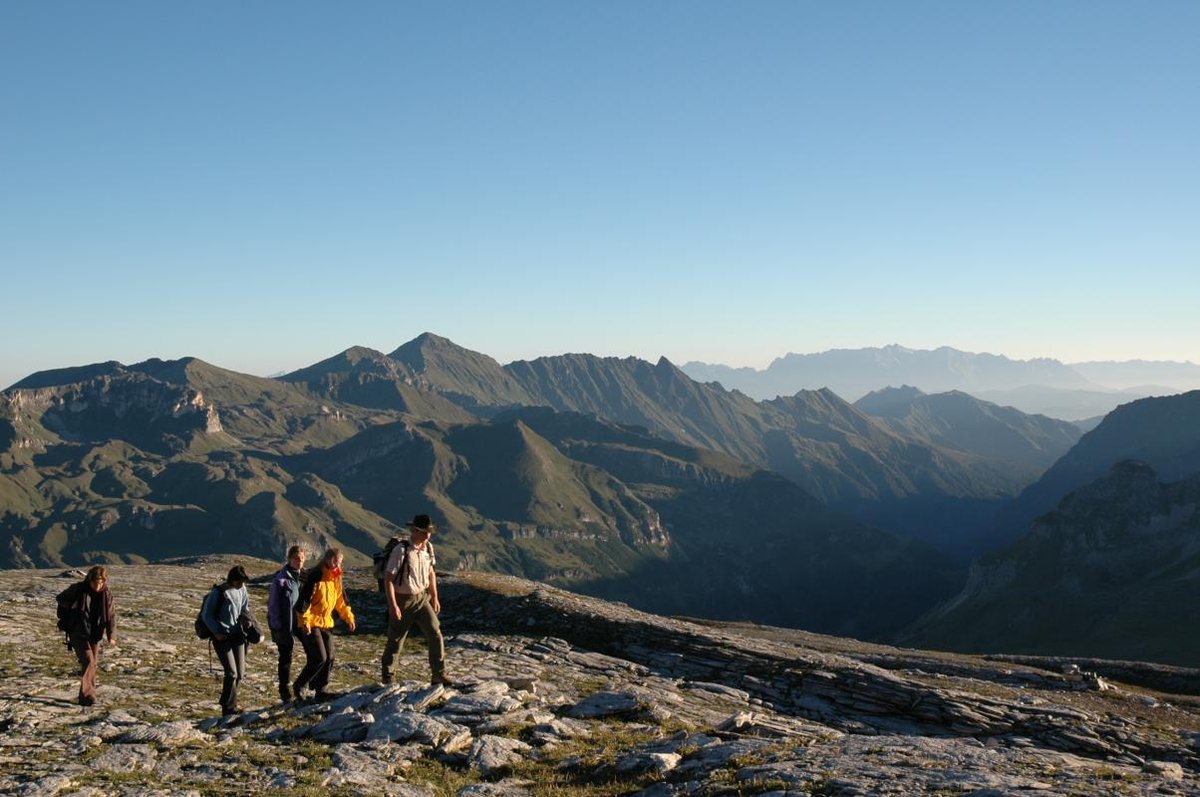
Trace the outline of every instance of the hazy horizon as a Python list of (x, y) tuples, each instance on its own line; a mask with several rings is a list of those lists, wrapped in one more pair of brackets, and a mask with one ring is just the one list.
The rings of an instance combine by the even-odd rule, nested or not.
[(254, 375), (293, 370), (358, 344), (386, 351), (428, 329), (503, 362), (571, 352), (762, 368), (784, 354), (897, 344), (1070, 361), (1200, 360), (1194, 297), (1200, 294), (1199, 4), (1168, 1), (1143, 7), (1111, 2), (896, 5), (768, 2), (747, 7), (714, 3), (562, 5), (530, 3), (179, 6), (137, 1), (115, 5), (0, 5), (0, 174), (0, 257), (5, 297), (0, 386), (37, 371), (100, 362), (191, 356)]
[[(1192, 361), (1148, 360), (1144, 358), (1129, 360), (1108, 360), (1068, 362), (1057, 358), (1034, 358), (1012, 357), (1001, 352), (971, 352), (951, 346), (924, 348), (905, 346), (901, 344), (880, 344), (875, 346), (841, 347), (810, 352), (789, 351), (780, 353), (761, 365), (736, 365), (709, 360), (677, 360), (667, 355), (607, 354), (594, 351), (562, 351), (508, 359), (497, 358), (489, 351), (468, 346), (463, 347), (492, 357), (503, 365), (520, 360), (531, 360), (543, 356), (553, 356), (569, 354), (591, 354), (603, 357), (636, 357), (653, 363), (663, 356), (678, 367), (692, 363), (737, 368), (752, 368), (757, 371), (765, 371), (774, 360), (790, 355), (812, 355), (836, 350), (853, 351), (865, 349), (879, 349), (895, 346), (914, 351), (930, 351), (940, 348), (950, 348), (968, 354), (986, 354), (1004, 357), (1013, 361), (1024, 361), (1038, 359), (1056, 360), (1068, 366), (1096, 363), (1143, 362), (1170, 363), (1197, 365)], [(337, 350), (314, 354), (310, 359), (284, 367), (266, 371), (257, 371), (237, 367), (231, 364), (192, 354), (182, 354), (170, 357), (154, 355), (133, 360), (124, 360), (114, 357), (85, 362), (76, 362), (39, 368), (7, 381), (0, 381), (0, 390), (5, 389), (24, 378), (38, 372), (96, 364), (115, 360), (127, 366), (150, 359), (175, 360), (187, 357), (195, 357), (216, 366), (243, 373), (265, 377), (277, 377), (310, 366), (344, 351), (352, 347), (347, 346)], [(463, 343), (431, 330), (425, 330), (409, 338), (384, 347), (367, 346), (387, 355), (399, 346), (426, 332), (450, 339), (459, 346)]]

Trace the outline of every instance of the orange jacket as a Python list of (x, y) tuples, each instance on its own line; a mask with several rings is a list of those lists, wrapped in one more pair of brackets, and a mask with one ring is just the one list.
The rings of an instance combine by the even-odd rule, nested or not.
[[(311, 597), (300, 615), (300, 623), (313, 628), (329, 629), (333, 627), (333, 613), (336, 612), (348, 625), (355, 622), (353, 611), (345, 599), (341, 577), (334, 578), (322, 567), (311, 589)], [(297, 605), (298, 612), (303, 603)]]

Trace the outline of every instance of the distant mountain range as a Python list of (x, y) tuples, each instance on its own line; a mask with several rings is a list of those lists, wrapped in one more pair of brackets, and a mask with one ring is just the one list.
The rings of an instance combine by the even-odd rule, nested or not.
[[(604, 358), (586, 354), (572, 354), (501, 365), (490, 357), (466, 350), (446, 339), (426, 333), (387, 355), (357, 348), (281, 378), (304, 386), (326, 398), (407, 412), (435, 413), (431, 407), (417, 411), (409, 392), (432, 393), (482, 418), (519, 406), (547, 406), (560, 411), (592, 414), (618, 423), (635, 425), (667, 440), (722, 452), (746, 463), (775, 470), (834, 507), (844, 509), (876, 526), (923, 538), (964, 561), (979, 550), (969, 530), (987, 525), (999, 504), (1034, 480), (1051, 460), (1035, 451), (999, 458), (973, 450), (963, 435), (946, 434), (939, 442), (894, 429), (849, 404), (829, 390), (803, 391), (789, 397), (760, 402), (715, 384), (699, 384), (664, 358), (653, 364), (636, 358)], [(978, 413), (1001, 426), (1020, 413), (1005, 416), (996, 408)], [(1078, 431), (1059, 423), (1063, 440), (1078, 436)], [(462, 420), (444, 409), (434, 414), (441, 420)]]
[[(494, 570), (557, 583), (661, 612), (778, 623), (855, 636), (885, 638), (956, 594), (966, 579), (964, 564), (975, 555), (1016, 543), (1037, 518), (1126, 458), (1144, 460), (1167, 482), (1185, 481), (1200, 470), (1200, 392), (1133, 402), (1110, 414), (1084, 436), (1076, 425), (986, 402), (961, 391), (930, 393), (910, 386), (876, 390), (851, 405), (830, 389), (805, 390), (761, 402), (717, 384), (697, 382), (671, 363), (575, 354), (502, 364), (428, 333), (386, 354), (359, 346), (276, 379), (255, 378), (192, 359), (123, 364), (112, 362), (34, 374), (0, 394), (0, 566), (60, 565), (230, 551), (274, 557), (293, 539), (318, 548), (338, 543), (359, 563), (417, 511), (435, 514), (443, 567)], [(1093, 560), (1086, 554), (1055, 566), (1086, 579)]]
[[(719, 453), (589, 415), (517, 405), (535, 395), (480, 356), (430, 335), (388, 357), (359, 348), (276, 381), (237, 374), (194, 359), (96, 366), (35, 375), (0, 395), (0, 531), (5, 565), (59, 565), (96, 561), (134, 561), (222, 550), (277, 557), (289, 541), (303, 540), (316, 549), (339, 543), (359, 562), (417, 511), (431, 511), (439, 520), (438, 550), (445, 566), (490, 569), (561, 583), (635, 603), (729, 619), (760, 619), (864, 636), (886, 636), (959, 588), (962, 570), (923, 545), (866, 526), (827, 507), (790, 480)], [(610, 367), (617, 382), (647, 371), (684, 390), (694, 383), (666, 365)], [(538, 401), (555, 393), (549, 379), (538, 387)], [(919, 589), (907, 583), (913, 572), (924, 574)], [(669, 402), (642, 406), (650, 414)]]
[(878, 348), (838, 349), (812, 354), (788, 354), (775, 360), (764, 370), (691, 362), (682, 365), (682, 370), (697, 381), (716, 382), (760, 400), (825, 387), (852, 401), (882, 388), (911, 384), (928, 393), (960, 391), (997, 403), (1010, 405), (1028, 413), (1039, 413), (1066, 420), (1081, 420), (1104, 414), (1123, 403), (1143, 397), (1200, 388), (1200, 365), (1191, 363), (1138, 361), (1065, 364), (1054, 359), (1012, 360), (1004, 356), (965, 352), (946, 347), (926, 351), (892, 345)]

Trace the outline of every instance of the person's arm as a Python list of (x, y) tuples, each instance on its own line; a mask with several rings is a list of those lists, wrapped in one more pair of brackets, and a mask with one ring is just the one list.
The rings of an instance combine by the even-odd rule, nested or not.
[(436, 570), (430, 569), (430, 582), (429, 587), (430, 605), (435, 614), (439, 614), (441, 607), (438, 594)]
[(276, 575), (272, 580), (268, 590), (267, 611), (267, 617), (268, 627), (272, 630), (285, 630), (287, 626), (287, 598), (285, 593), (286, 587), (280, 576)]
[(110, 590), (106, 589), (105, 594), (104, 606), (106, 626), (106, 633), (108, 645), (111, 647), (116, 645), (115, 638), (115, 613), (114, 602)]
[(402, 541), (394, 547), (385, 572), (385, 582), (384, 589), (388, 604), (389, 617), (399, 622), (402, 615), (397, 598), (396, 583), (400, 574), (404, 570), (408, 549), (408, 542)]
[(227, 637), (226, 631), (221, 626), (218, 611), (220, 604), (224, 603), (223, 587), (213, 587), (209, 592), (204, 601), (202, 615), (203, 621), (212, 634), (214, 640), (219, 642), (224, 641)]
[(344, 589), (339, 579), (337, 586), (337, 601), (335, 605), (335, 609), (339, 615), (347, 625), (352, 634), (356, 629), (356, 624), (354, 615), (350, 606), (345, 599)]
[(388, 605), (389, 615), (393, 620), (399, 621), (402, 617), (396, 596), (395, 585), (393, 580), (390, 576), (385, 579), (385, 593)]
[(308, 634), (310, 627), (304, 617), (310, 606), (317, 581), (320, 575), (320, 565), (303, 575), (303, 580), (295, 608), (295, 621), (294, 626), (303, 634)]

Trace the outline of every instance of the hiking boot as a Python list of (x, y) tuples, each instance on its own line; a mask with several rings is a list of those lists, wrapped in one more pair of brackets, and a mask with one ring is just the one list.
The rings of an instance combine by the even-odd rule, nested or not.
[(385, 673), (381, 678), (381, 684), (386, 686), (394, 684), (394, 679), (392, 675)]
[(222, 716), (228, 716), (241, 714), (244, 710), (239, 706), (233, 706), (229, 707), (222, 708)]
[(94, 705), (95, 701), (95, 697), (80, 696), (78, 699), (79, 704), (82, 706), (90, 706)]
[(431, 685), (442, 685), (446, 687), (452, 687), (455, 683), (443, 673), (432, 677), (431, 681)]

